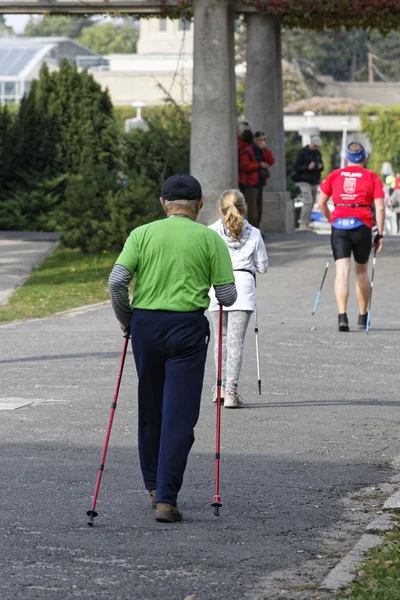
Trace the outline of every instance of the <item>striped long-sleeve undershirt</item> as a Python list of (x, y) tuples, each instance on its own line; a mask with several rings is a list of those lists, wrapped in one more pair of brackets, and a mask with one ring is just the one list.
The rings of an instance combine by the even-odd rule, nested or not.
[(128, 269), (121, 265), (115, 265), (109, 277), (108, 285), (111, 302), (117, 320), (123, 325), (128, 328), (130, 325), (132, 310), (129, 297), (129, 287), (132, 279), (132, 275)]
[[(110, 299), (116, 317), (119, 322), (126, 327), (130, 327), (130, 322), (132, 311), (129, 298), (129, 287), (132, 279), (132, 275), (128, 269), (121, 265), (115, 265), (110, 275), (108, 283)], [(237, 298), (237, 293), (235, 283), (214, 286), (217, 301), (224, 306), (230, 306), (234, 304)]]

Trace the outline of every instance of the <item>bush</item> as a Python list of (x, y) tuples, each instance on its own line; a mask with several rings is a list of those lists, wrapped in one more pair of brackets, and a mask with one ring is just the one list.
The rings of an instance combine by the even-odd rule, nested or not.
[[(142, 109), (142, 117), (146, 120), (158, 120), (164, 124), (176, 118), (177, 113), (184, 115), (189, 121), (191, 112), (191, 106), (175, 106), (174, 104), (168, 103), (169, 104), (161, 105), (147, 106)], [(119, 130), (122, 134), (125, 130), (125, 120), (137, 117), (137, 109), (132, 106), (115, 106), (113, 109), (113, 116), (117, 123)]]
[(82, 174), (70, 176), (68, 180), (64, 210), (65, 233), (62, 237), (63, 243), (69, 247), (78, 248), (84, 252), (96, 252), (107, 249), (107, 222), (109, 218), (109, 211), (106, 199), (108, 194), (116, 193), (118, 189), (115, 173), (110, 172), (105, 166), (101, 165), (88, 170)]
[(64, 244), (69, 247), (78, 248), (87, 253), (94, 253), (106, 250), (120, 250), (132, 229), (162, 216), (158, 201), (152, 190), (152, 184), (144, 177), (129, 177), (127, 184), (121, 187), (115, 173), (109, 171), (103, 166), (99, 166), (83, 174), (70, 177), (66, 192), (65, 212), (64, 219), (66, 230), (62, 238)]
[(322, 173), (322, 178), (325, 178), (331, 171), (340, 167), (340, 151), (342, 136), (342, 134), (337, 132), (331, 132), (329, 133), (322, 133), (322, 139), (323, 143), (320, 149), (324, 166), (324, 170)]
[(144, 175), (152, 184), (153, 194), (160, 196), (163, 183), (168, 177), (176, 173), (188, 173), (190, 169), (190, 122), (187, 112), (178, 107), (169, 106), (165, 108), (165, 112), (158, 107), (154, 109), (153, 116), (146, 118), (149, 129), (145, 131), (136, 129), (125, 135), (123, 152), (126, 172), (131, 172), (135, 177)]
[(152, 183), (142, 175), (133, 179), (129, 179), (126, 185), (121, 188), (115, 193), (108, 193), (106, 199), (110, 217), (106, 227), (106, 231), (107, 249), (121, 250), (124, 243), (130, 232), (137, 227), (155, 220), (162, 218), (163, 214), (159, 198), (154, 195)]
[(363, 109), (360, 114), (363, 130), (369, 136), (373, 150), (368, 162), (368, 167), (380, 174), (383, 162), (389, 161), (395, 171), (400, 171), (400, 145), (398, 133), (400, 125), (400, 106), (388, 106), (386, 107), (367, 107)]
[(67, 177), (63, 176), (41, 180), (32, 176), (22, 187), (18, 188), (4, 201), (0, 203), (0, 230), (39, 231), (61, 231), (63, 227), (63, 211), (62, 207)]

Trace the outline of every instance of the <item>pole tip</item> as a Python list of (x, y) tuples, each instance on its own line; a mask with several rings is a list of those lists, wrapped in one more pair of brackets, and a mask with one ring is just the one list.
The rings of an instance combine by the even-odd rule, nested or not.
[(87, 522), (87, 525), (91, 527), (93, 527), (94, 523), (94, 518), (98, 516), (98, 513), (94, 510), (90, 509), (92, 510), (88, 510), (87, 513), (86, 513), (89, 518)]
[(222, 506), (222, 504), (220, 496), (215, 496), (214, 499), (213, 503), (210, 505), (214, 508), (214, 512), (213, 510), (215, 516), (220, 516), (220, 514), (219, 510)]

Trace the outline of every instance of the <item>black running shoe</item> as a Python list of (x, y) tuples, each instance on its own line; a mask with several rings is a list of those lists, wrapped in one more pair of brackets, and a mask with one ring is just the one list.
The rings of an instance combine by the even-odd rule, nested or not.
[(349, 327), (347, 314), (345, 313), (338, 315), (338, 330), (341, 332), (349, 332)]
[(362, 330), (366, 330), (367, 324), (367, 314), (362, 315), (360, 314), (359, 313), (358, 322), (358, 329)]

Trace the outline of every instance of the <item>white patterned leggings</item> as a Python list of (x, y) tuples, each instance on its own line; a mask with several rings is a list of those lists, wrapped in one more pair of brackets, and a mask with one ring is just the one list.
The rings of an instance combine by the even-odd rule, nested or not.
[[(223, 318), (222, 357), (222, 384), (227, 392), (233, 393), (237, 393), (238, 387), (238, 382), (242, 364), (244, 343), (246, 332), (252, 311), (241, 311), (223, 311)], [(214, 355), (216, 368), (217, 370), (218, 352), (218, 343), (219, 311), (212, 311), (210, 313), (214, 331)]]

